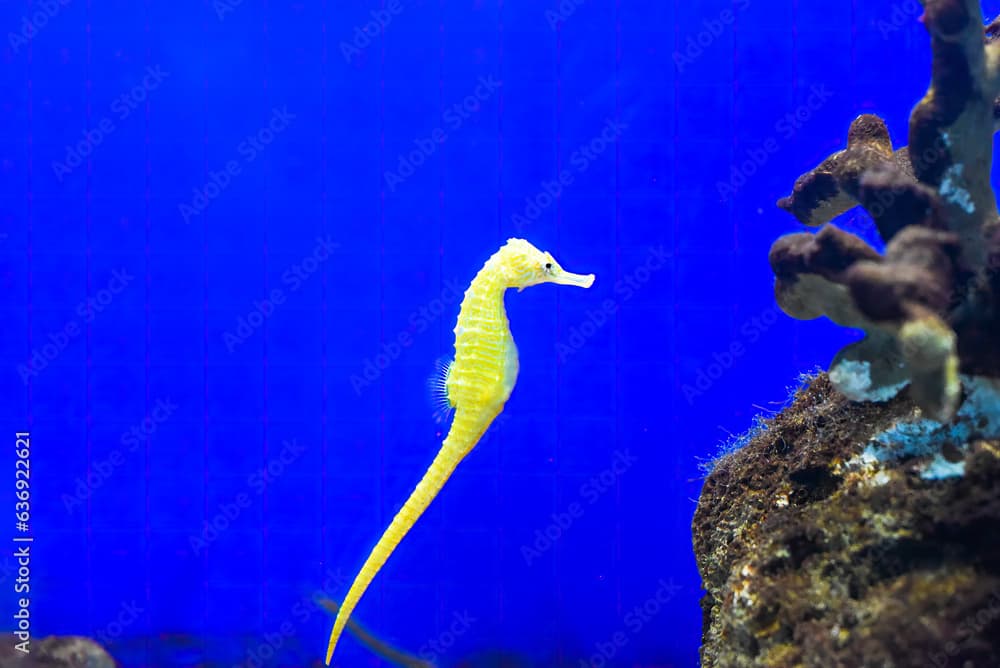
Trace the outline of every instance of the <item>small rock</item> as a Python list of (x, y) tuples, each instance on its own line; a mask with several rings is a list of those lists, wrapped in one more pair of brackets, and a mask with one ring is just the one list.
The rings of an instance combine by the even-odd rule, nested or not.
[(19, 641), (15, 636), (5, 635), (0, 643), (0, 668), (119, 668), (117, 663), (106, 650), (94, 641), (84, 637), (68, 636), (51, 636), (39, 640), (31, 639), (29, 647), (29, 652), (25, 653), (15, 648)]

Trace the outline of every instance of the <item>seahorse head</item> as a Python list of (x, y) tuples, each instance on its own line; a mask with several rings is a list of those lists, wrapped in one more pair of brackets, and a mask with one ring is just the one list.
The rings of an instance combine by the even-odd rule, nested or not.
[(509, 286), (520, 291), (527, 287), (544, 283), (551, 283), (589, 288), (593, 283), (595, 278), (593, 274), (582, 275), (565, 271), (552, 256), (549, 252), (541, 251), (524, 239), (510, 238), (500, 251), (497, 256)]

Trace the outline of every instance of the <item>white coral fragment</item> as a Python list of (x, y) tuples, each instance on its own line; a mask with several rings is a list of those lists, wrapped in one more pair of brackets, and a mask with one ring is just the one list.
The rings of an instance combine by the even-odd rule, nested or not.
[(923, 418), (900, 421), (873, 437), (863, 452), (847, 465), (870, 466), (908, 458), (932, 456), (931, 460), (922, 466), (920, 474), (923, 479), (936, 480), (962, 476), (965, 471), (964, 461), (950, 461), (941, 453), (948, 445), (962, 452), (967, 445), (977, 439), (1000, 439), (1000, 381), (981, 377), (966, 377), (961, 378), (968, 396), (953, 421), (945, 424)]
[(941, 182), (939, 190), (941, 196), (950, 202), (962, 208), (966, 213), (971, 214), (976, 210), (970, 194), (966, 189), (961, 186), (964, 165), (960, 164), (954, 164), (946, 170)]
[(859, 360), (844, 360), (830, 370), (829, 377), (835, 388), (850, 400), (854, 401), (885, 402), (895, 397), (908, 381), (892, 385), (882, 386), (875, 386), (872, 380), (870, 362)]

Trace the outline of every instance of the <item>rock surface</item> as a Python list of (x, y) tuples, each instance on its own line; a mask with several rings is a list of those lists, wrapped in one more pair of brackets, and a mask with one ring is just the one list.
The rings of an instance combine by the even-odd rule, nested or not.
[(8, 634), (0, 645), (0, 668), (118, 668), (118, 665), (108, 652), (95, 642), (84, 637), (49, 637), (38, 640), (32, 640), (29, 646), (29, 652), (25, 653), (14, 648), (18, 641)]
[(923, 419), (906, 391), (887, 403), (853, 403), (835, 391), (826, 373), (799, 390), (792, 405), (746, 437), (742, 447), (719, 458), (705, 483), (693, 522), (694, 546), (704, 585), (702, 666), (708, 668), (808, 666), (997, 668), (1000, 664), (1000, 383), (963, 378), (965, 401), (955, 421), (946, 426)]

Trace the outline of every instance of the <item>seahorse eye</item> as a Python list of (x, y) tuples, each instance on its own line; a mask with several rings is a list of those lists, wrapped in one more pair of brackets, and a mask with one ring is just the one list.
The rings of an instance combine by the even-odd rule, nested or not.
[(545, 272), (551, 272), (553, 266), (551, 262), (549, 262), (544, 265)]

